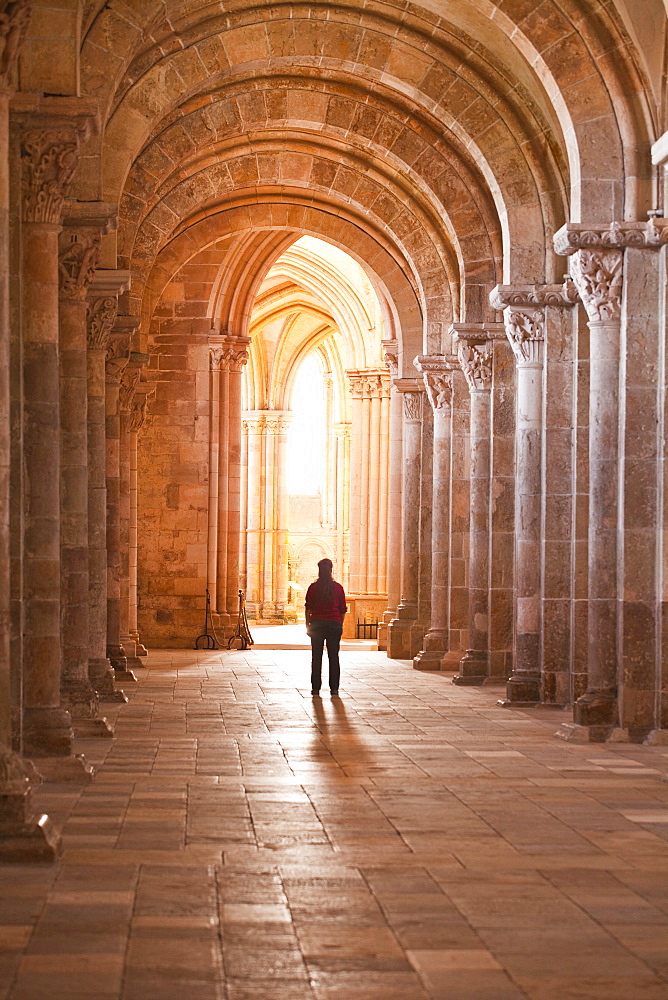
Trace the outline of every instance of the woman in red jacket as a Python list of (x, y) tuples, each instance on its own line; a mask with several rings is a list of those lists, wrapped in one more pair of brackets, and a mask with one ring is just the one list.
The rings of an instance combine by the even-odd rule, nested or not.
[(318, 562), (319, 579), (310, 585), (306, 594), (305, 603), (307, 632), (310, 636), (312, 652), (311, 675), (312, 696), (320, 696), (323, 648), (326, 641), (329, 666), (329, 685), (332, 696), (338, 696), (340, 674), (339, 651), (343, 622), (347, 609), (345, 594), (342, 586), (332, 578), (332, 560), (325, 558)]

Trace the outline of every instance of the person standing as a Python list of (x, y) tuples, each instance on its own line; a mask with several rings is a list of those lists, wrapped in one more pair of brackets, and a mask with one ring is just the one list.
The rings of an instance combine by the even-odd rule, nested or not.
[(325, 558), (318, 562), (318, 579), (308, 587), (305, 600), (306, 622), (307, 632), (311, 641), (312, 656), (311, 665), (311, 696), (320, 696), (323, 648), (326, 641), (329, 667), (329, 683), (331, 695), (338, 696), (340, 675), (339, 650), (344, 618), (347, 611), (345, 594), (342, 585), (332, 579), (332, 571), (333, 565), (331, 559)]

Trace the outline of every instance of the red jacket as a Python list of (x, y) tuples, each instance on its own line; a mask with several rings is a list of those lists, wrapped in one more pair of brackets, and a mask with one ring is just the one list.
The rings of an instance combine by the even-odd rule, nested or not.
[(327, 604), (318, 603), (315, 582), (310, 585), (306, 593), (305, 605), (311, 619), (336, 621), (342, 624), (347, 608), (345, 594), (343, 588), (338, 582), (332, 581), (333, 591), (331, 603)]

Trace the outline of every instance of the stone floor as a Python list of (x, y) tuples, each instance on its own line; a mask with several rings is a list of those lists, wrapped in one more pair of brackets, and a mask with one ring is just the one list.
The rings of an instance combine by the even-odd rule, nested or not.
[(99, 768), (95, 781), (86, 787), (48, 784), (38, 789), (37, 801), (64, 825), (63, 862), (48, 867), (6, 866), (0, 869), (0, 1000), (448, 1000), (665, 1000), (668, 996), (668, 815), (665, 776), (668, 747), (566, 744), (552, 737), (562, 713), (497, 709), (498, 690), (455, 687), (444, 674), (424, 674), (374, 652), (344, 653), (341, 699), (310, 699), (307, 651), (264, 651), (222, 653), (163, 652), (151, 654), (127, 705), (107, 713), (117, 717), (116, 739), (81, 742), (80, 748)]

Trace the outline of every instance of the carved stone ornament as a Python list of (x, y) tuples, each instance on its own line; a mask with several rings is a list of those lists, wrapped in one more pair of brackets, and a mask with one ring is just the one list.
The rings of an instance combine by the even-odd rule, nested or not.
[(422, 393), (418, 392), (403, 392), (404, 408), (404, 416), (407, 421), (417, 421), (421, 420), (422, 414), (422, 406), (421, 401)]
[(131, 334), (127, 332), (112, 332), (109, 337), (105, 361), (105, 376), (108, 383), (120, 384), (122, 375), (129, 362)]
[(656, 220), (653, 218), (648, 221), (615, 222), (598, 226), (580, 223), (570, 223), (563, 226), (554, 236), (555, 252), (563, 256), (568, 256), (581, 249), (622, 249), (628, 247), (644, 249), (655, 249), (668, 243), (668, 226), (663, 219)]
[(590, 322), (616, 322), (621, 315), (622, 266), (623, 262), (622, 252), (617, 250), (579, 250), (571, 259), (571, 274), (580, 294)]
[(519, 310), (508, 307), (504, 311), (504, 317), (507, 336), (516, 358), (518, 362), (526, 362), (541, 363), (543, 359), (543, 345), (545, 334), (545, 316), (543, 310)]
[(121, 409), (128, 410), (131, 408), (136, 390), (139, 383), (141, 372), (139, 368), (130, 368), (126, 367), (122, 372), (120, 381), (119, 400)]
[(99, 233), (76, 232), (67, 228), (59, 235), (59, 278), (60, 294), (63, 298), (83, 300), (86, 296), (87, 291), (96, 269), (99, 256), (101, 237)]
[(387, 364), (391, 377), (394, 378), (398, 376), (398, 353), (393, 350), (385, 350), (383, 356), (386, 364)]
[(492, 372), (492, 351), (490, 346), (486, 344), (472, 344), (462, 342), (458, 343), (458, 357), (470, 391), (490, 390), (491, 386)]
[(78, 154), (78, 135), (75, 129), (55, 128), (42, 130), (30, 129), (23, 132), (21, 138), (22, 188), (22, 217), (24, 222), (31, 222), (59, 224), (64, 201), (76, 166)]
[(88, 348), (92, 350), (106, 350), (108, 345), (108, 339), (116, 319), (118, 304), (118, 299), (112, 295), (94, 300), (89, 306), (88, 313)]
[(261, 434), (265, 426), (265, 419), (264, 415), (256, 415), (254, 416), (242, 416), (242, 427), (247, 433), (256, 435)]
[(130, 431), (135, 433), (139, 431), (145, 422), (147, 411), (147, 407), (149, 399), (155, 396), (155, 388), (149, 389), (145, 383), (139, 386), (132, 399), (132, 406), (130, 416)]
[(517, 307), (534, 306), (571, 307), (579, 301), (579, 294), (577, 288), (571, 279), (567, 278), (562, 284), (515, 286), (497, 285), (490, 294), (489, 299), (491, 307), (499, 311), (509, 306)]
[(31, 5), (29, 0), (13, 0), (15, 1), (0, 0), (0, 86), (8, 86), (11, 82), (13, 72), (17, 62), (20, 48), (28, 28), (31, 16)]
[(240, 373), (248, 360), (248, 352), (245, 350), (222, 346), (218, 346), (210, 348), (210, 358), (213, 371), (229, 371), (235, 373)]
[(417, 356), (413, 363), (416, 370), (422, 374), (429, 401), (434, 411), (450, 408), (452, 404), (452, 397), (454, 378), (452, 362), (442, 355), (429, 355), (427, 356)]

